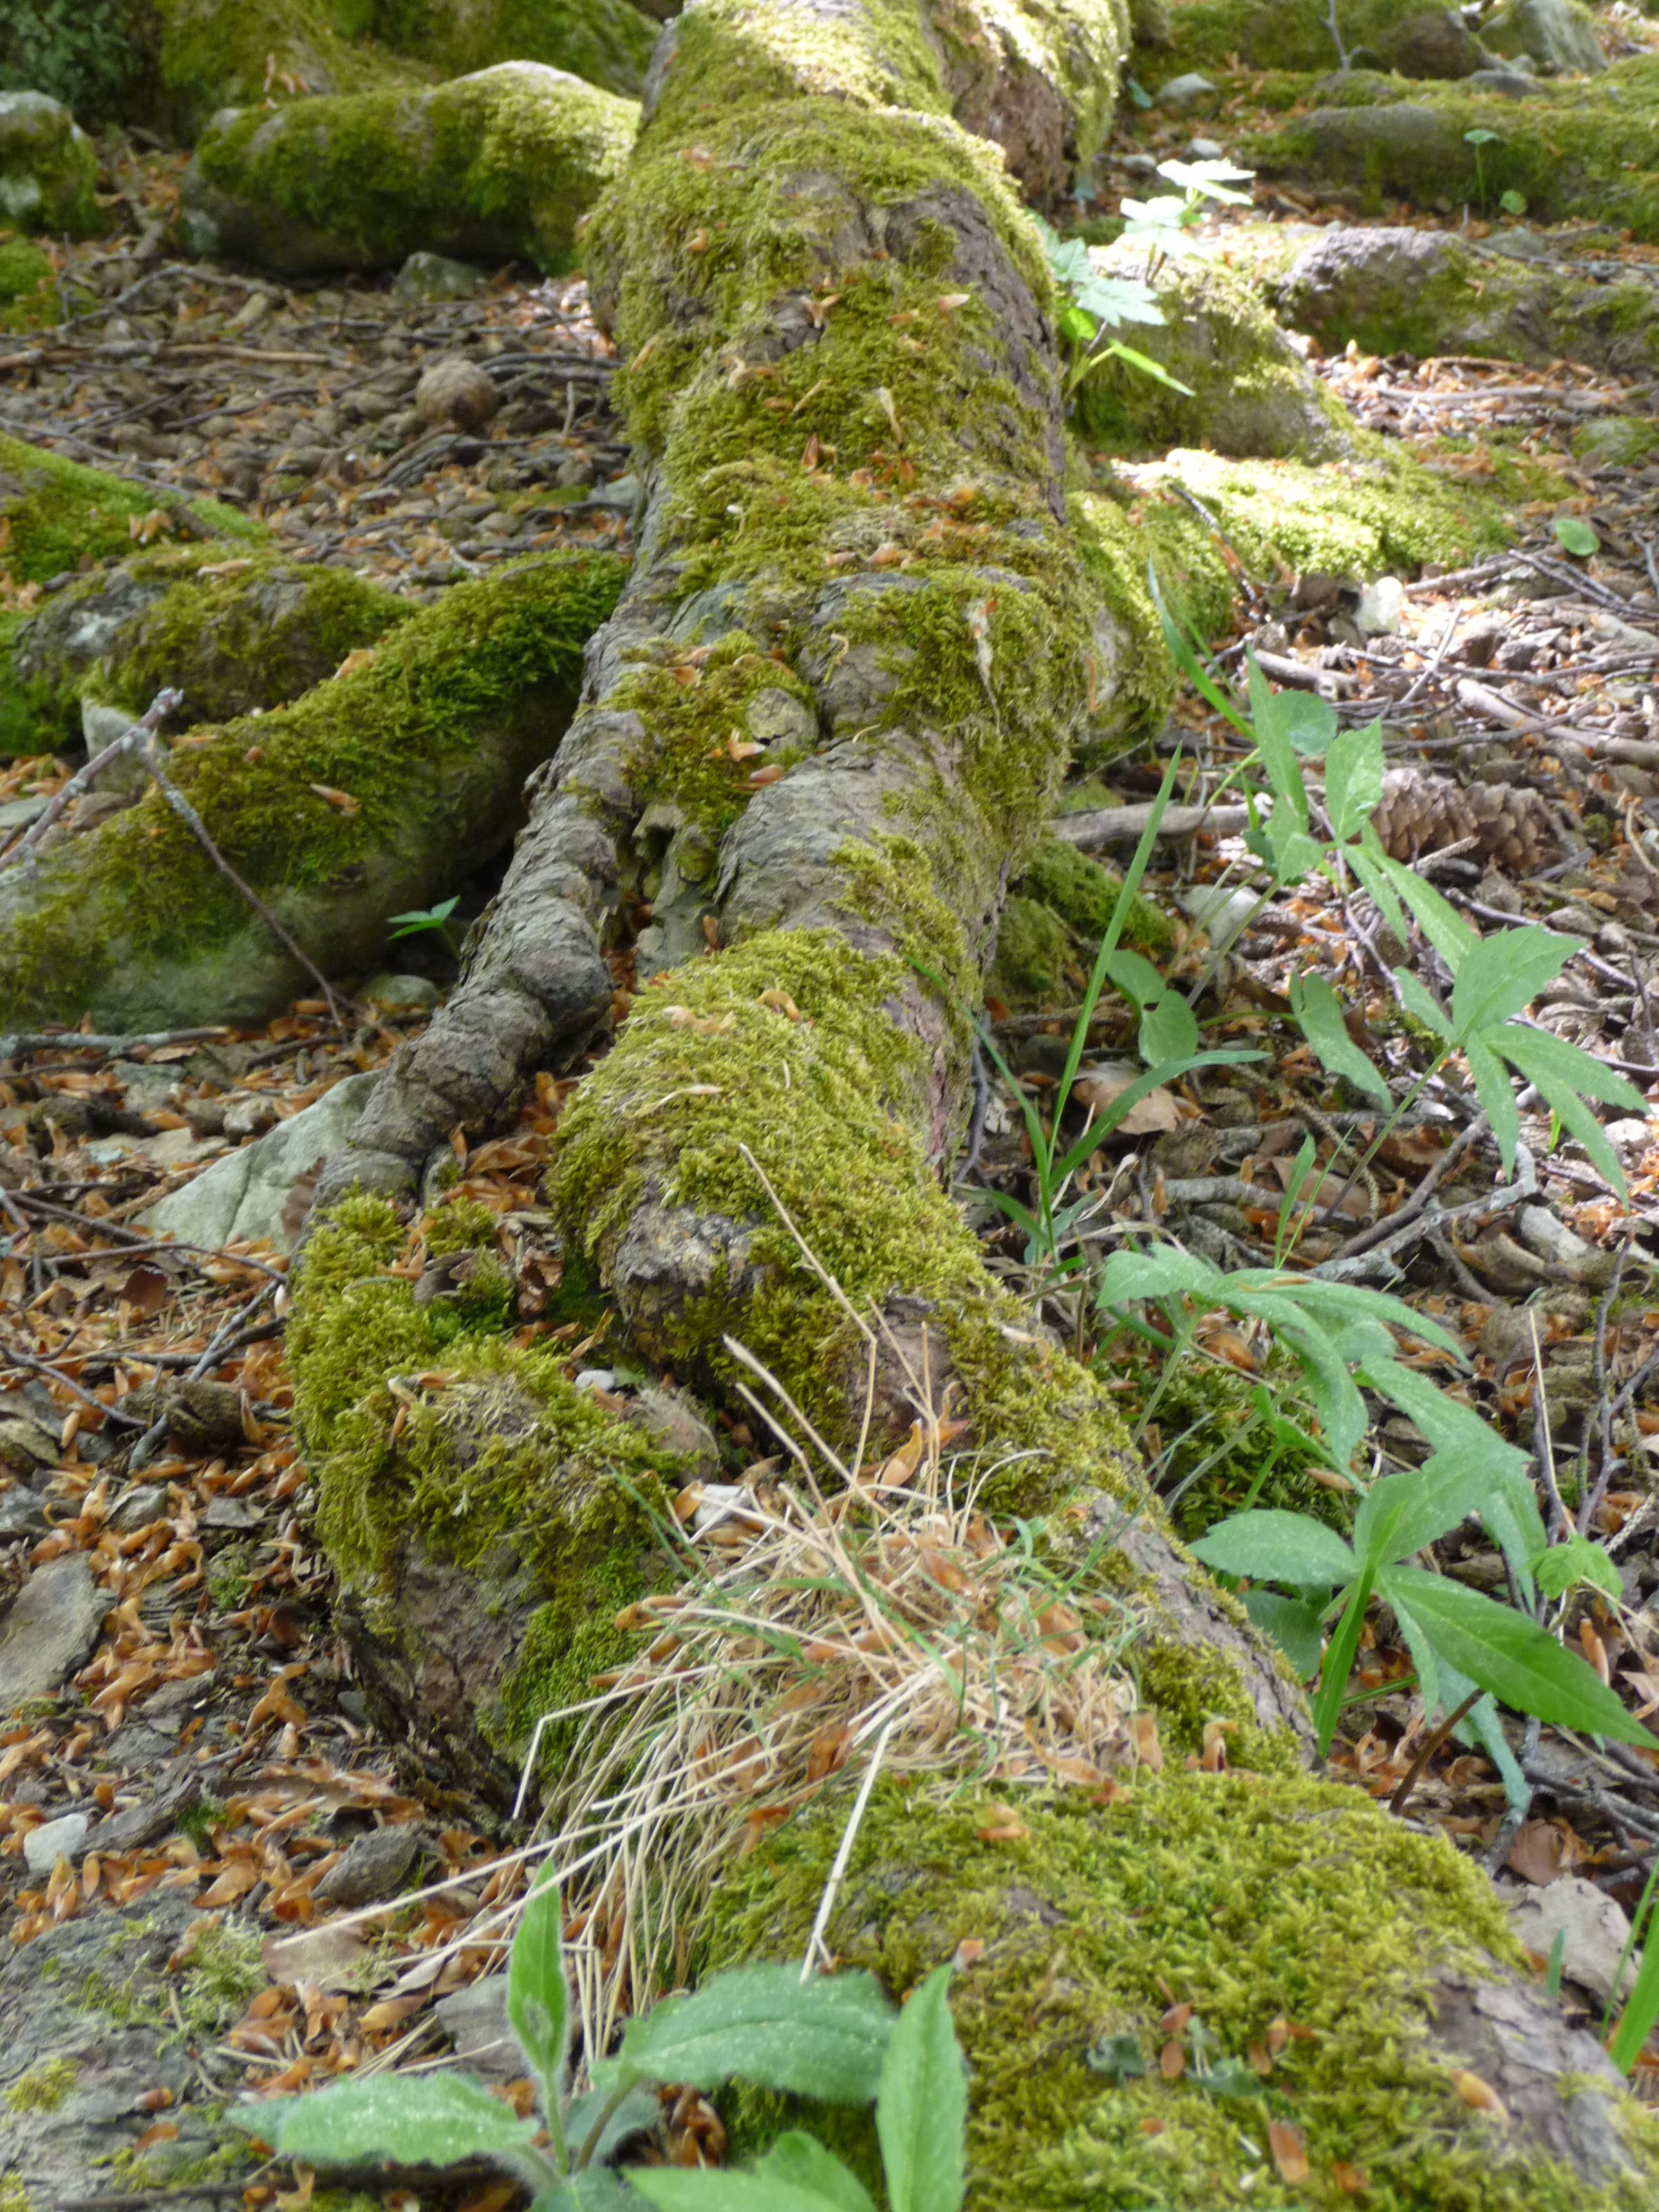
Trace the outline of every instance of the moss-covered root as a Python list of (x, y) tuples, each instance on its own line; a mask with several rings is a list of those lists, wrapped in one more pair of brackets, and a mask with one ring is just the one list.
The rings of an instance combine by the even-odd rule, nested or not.
[(392, 52), (367, 38), (372, 10), (368, 0), (151, 0), (142, 15), (154, 51), (146, 56), (156, 123), (189, 143), (217, 111), (228, 107), (274, 105), (316, 95), (352, 94), (433, 79), (437, 73), (419, 61)]
[(0, 91), (0, 224), (12, 230), (88, 236), (101, 226), (94, 193), (98, 162), (92, 144), (65, 107), (43, 93), (27, 90)]
[(48, 750), (80, 738), (83, 700), (142, 713), (164, 685), (183, 692), (176, 721), (220, 722), (291, 702), (335, 672), (348, 653), (369, 647), (415, 611), (410, 603), (340, 569), (284, 562), (259, 554), (226, 560), (200, 549), (137, 557), (47, 598), (0, 643), (0, 757)]
[[(1006, 1808), (975, 1796), (943, 1806), (921, 1791), (879, 1787), (866, 1814), (827, 1936), (840, 1964), (873, 1969), (900, 1996), (963, 1944), (972, 1954), (951, 1981), (951, 2008), (970, 2065), (969, 2212), (1065, 2212), (1157, 2205), (1177, 2212), (1289, 2204), (1402, 2212), (1640, 2212), (1659, 2185), (1659, 2126), (1626, 2094), (1598, 2045), (1525, 1980), (1501, 1910), (1480, 1873), (1443, 1840), (1409, 1832), (1358, 1793), (1297, 1778), (1185, 1772), (1136, 1777), (1133, 1789), (1104, 1810), (1069, 1796), (1019, 1801), (1016, 1835)], [(831, 1803), (726, 1874), (710, 1913), (706, 1965), (802, 1955), (846, 1814)], [(752, 2101), (729, 2114), (750, 2148), (777, 2130), (781, 2116)], [(872, 2154), (862, 2124), (819, 2113), (855, 2161)], [(1255, 2094), (1231, 2096), (1204, 2081), (1203, 2068), (1230, 2068)], [(1468, 2075), (1497, 2094), (1504, 2113), (1480, 2109)], [(1172, 2081), (1158, 2062), (1173, 2042), (1186, 2064)], [(1307, 2176), (1285, 2170), (1299, 2145)], [(1282, 2128), (1278, 2172), (1268, 2128)]]
[[(1344, 409), (1317, 380), (1247, 281), (1216, 262), (1200, 259), (1167, 263), (1153, 285), (1165, 319), (1163, 325), (1136, 327), (1134, 348), (1157, 362), (1185, 392), (1174, 390), (1128, 363), (1109, 357), (1085, 379), (1077, 393), (1073, 416), (1081, 436), (1111, 453), (1136, 457), (1203, 443), (1224, 454), (1323, 461), (1346, 457), (1352, 448), (1352, 425)], [(1119, 250), (1096, 256), (1111, 274), (1141, 276), (1145, 253)]]
[(627, 0), (562, 0), (550, 8), (544, 0), (474, 0), (459, 8), (453, 0), (374, 0), (374, 36), (400, 52), (434, 65), (446, 79), (512, 59), (545, 63), (618, 94), (638, 97), (658, 27)]
[[(326, 972), (357, 971), (378, 957), (388, 915), (439, 897), (513, 834), (524, 776), (556, 745), (576, 696), (583, 644), (615, 602), (622, 566), (613, 556), (565, 556), (527, 562), (449, 592), (438, 605), (403, 623), (368, 661), (275, 712), (198, 732), (173, 755), (172, 768), (221, 849)], [(96, 1027), (144, 1029), (183, 1021), (264, 1018), (302, 986), (303, 974), (225, 883), (182, 823), (155, 793), (78, 836), (72, 827), (45, 848), (37, 872), (17, 867), (0, 876), (0, 1020), (23, 1025), (92, 1012)]]
[(392, 266), (418, 247), (489, 262), (522, 258), (551, 271), (568, 266), (576, 226), (617, 172), (637, 127), (637, 105), (541, 64), (513, 60), (427, 90), (388, 91), (303, 100), (271, 112), (257, 107), (217, 116), (203, 135), (184, 183), (180, 229), (191, 252), (237, 255), (287, 273)]
[[(614, 1616), (666, 1571), (658, 1530), (669, 1521), (665, 1498), (691, 1469), (641, 1422), (619, 1419), (565, 1379), (557, 1346), (520, 1350), (503, 1331), (511, 1318), (511, 1287), (495, 1255), (495, 1222), (480, 1206), (452, 1202), (410, 1231), (382, 1200), (349, 1199), (315, 1230), (307, 1247), (292, 1338), (298, 1431), (319, 1482), (319, 1528), (343, 1583), (345, 1621), (370, 1684), (404, 1729), (412, 1723), (475, 1779), (496, 1785), (521, 1759), (539, 1717), (592, 1695), (592, 1677), (632, 1648)], [(471, 1253), (444, 1297), (421, 1304), (408, 1274), (391, 1274), (417, 1239), (425, 1255)]]
[(263, 526), (217, 502), (162, 492), (79, 465), (0, 433), (0, 573), (18, 584), (47, 581), (75, 570), (84, 557), (111, 560), (131, 551), (135, 524), (160, 507), (167, 526), (182, 537), (195, 538), (228, 538), (258, 544), (268, 536)]

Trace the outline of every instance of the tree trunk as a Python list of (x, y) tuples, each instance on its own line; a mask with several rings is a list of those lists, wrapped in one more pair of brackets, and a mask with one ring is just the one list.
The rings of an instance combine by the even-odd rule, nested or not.
[[(896, 1435), (935, 1408), (960, 1418), (986, 1510), (1033, 1516), (1136, 1613), (1139, 1685), (1173, 1766), (1222, 1721), (1238, 1777), (1179, 1773), (1105, 1809), (1060, 1794), (1061, 1873), (1017, 1850), (975, 1887), (987, 1925), (925, 1905), (936, 1874), (970, 1860), (975, 1832), (908, 1796), (861, 1844), (841, 1943), (905, 1986), (967, 1935), (1021, 1962), (1018, 2019), (971, 2022), (978, 2204), (1235, 2203), (1264, 2169), (1263, 2127), (1190, 2090), (1177, 2159), (1147, 2157), (1136, 2103), (1099, 2120), (1134, 2140), (1109, 2152), (1079, 2100), (1091, 2044), (1189, 1996), (1255, 2035), (1316, 2001), (1297, 1949), (1316, 1902), (1320, 1972), (1351, 1936), (1382, 1991), (1362, 1986), (1319, 2011), (1322, 2159), (1364, 2155), (1379, 2204), (1635, 2206), (1624, 2124), (1599, 2090), (1568, 2108), (1562, 2078), (1595, 2072), (1595, 2054), (1522, 1985), (1485, 1887), (1443, 1841), (1406, 1837), (1368, 1800), (1302, 1782), (1309, 1738), (1298, 1692), (1238, 1612), (1164, 1535), (1107, 1397), (992, 1281), (941, 1185), (964, 1121), (965, 1024), (1007, 878), (1038, 835), (1121, 644), (1066, 527), (1064, 437), (1044, 261), (994, 149), (951, 118), (962, 46), (999, 76), (967, 106), (988, 131), (1042, 73), (1060, 111), (1081, 112), (1030, 9), (982, 17), (911, 2), (695, 0), (658, 50), (642, 139), (588, 243), (597, 288), (618, 337), (645, 490), (638, 558), (622, 604), (590, 646), (584, 706), (536, 787), (532, 820), (459, 990), (369, 1104), (353, 1152), (330, 1169), (302, 1280), (295, 1346), (301, 1423), (320, 1479), (324, 1533), (416, 1725), (517, 1750), (538, 1705), (526, 1653), (538, 1643), (541, 1710), (560, 1701), (580, 1638), (651, 1573), (630, 1504), (604, 1551), (605, 1454), (640, 1494), (638, 1432), (595, 1427), (535, 1352), (449, 1340), (434, 1395), (415, 1408), (382, 1385), (434, 1363), (383, 1193), (408, 1196), (455, 1126), (483, 1123), (530, 1071), (591, 1038), (611, 1005), (605, 947), (629, 894), (653, 908), (637, 948), (641, 997), (563, 1115), (551, 1185), (568, 1270), (585, 1259), (645, 1357), (708, 1394), (730, 1389), (739, 1340), (832, 1446)], [(745, 1956), (805, 1943), (799, 1901), (821, 1877), (847, 1807), (832, 1796), (778, 1847), (809, 1864), (797, 1895), (779, 1877), (737, 1941)], [(1505, 2150), (1449, 2083), (1454, 2063), (1498, 2071), (1504, 2041), (1525, 2077)], [(1492, 2031), (1427, 2039), (1452, 1978)], [(1005, 2124), (1009, 2068), (1032, 2079), (1015, 2142)], [(1344, 2150), (1334, 2096), (1344, 2081), (1365, 2107)], [(1424, 2195), (1425, 2131), (1455, 2186)], [(683, 1466), (688, 1440), (659, 1434), (653, 1465)], [(1137, 1854), (1156, 1853), (1156, 1897), (1128, 1879)], [(1104, 1972), (1119, 1926), (1133, 1989)], [(1343, 2201), (1322, 2165), (1314, 2201)], [(1251, 1937), (1256, 1893), (1273, 1942)]]

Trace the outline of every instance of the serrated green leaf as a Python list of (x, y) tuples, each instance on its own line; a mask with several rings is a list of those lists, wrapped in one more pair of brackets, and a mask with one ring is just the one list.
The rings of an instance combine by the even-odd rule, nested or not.
[(1221, 1286), (1227, 1279), (1207, 1261), (1178, 1248), (1169, 1246), (1140, 1250), (1120, 1250), (1109, 1256), (1100, 1277), (1099, 1299), (1103, 1305), (1114, 1305), (1172, 1296), (1193, 1296), (1218, 1302)]
[(1345, 844), (1358, 834), (1381, 802), (1383, 789), (1384, 758), (1381, 725), (1373, 725), (1334, 738), (1326, 753), (1325, 808), (1334, 837)]
[(1443, 1660), (1501, 1702), (1549, 1723), (1652, 1749), (1657, 1740), (1637, 1722), (1587, 1664), (1521, 1613), (1445, 1578), (1406, 1566), (1393, 1566), (1378, 1578), (1378, 1589), (1390, 1599), (1397, 1589)]
[(1397, 1587), (1391, 1589), (1389, 1601), (1399, 1630), (1413, 1663), (1425, 1714), (1431, 1717), (1446, 1695), (1440, 1682), (1438, 1662), (1431, 1637), (1412, 1611), (1408, 1601)]
[(1460, 1040), (1480, 1034), (1529, 1007), (1540, 991), (1559, 975), (1578, 946), (1563, 934), (1534, 927), (1500, 928), (1477, 942), (1466, 955), (1454, 986), (1450, 1010), (1454, 1029)]
[(509, 1955), (507, 2004), (509, 2024), (530, 2068), (543, 2083), (545, 2110), (556, 2111), (563, 2093), (568, 2045), (568, 1996), (563, 1966), (562, 1899), (550, 1867), (543, 1871), (526, 1901)]
[(737, 2077), (762, 2088), (786, 2091), (836, 2104), (861, 2104), (873, 2100), (895, 2016), (872, 1975), (862, 1972), (815, 1978), (802, 1984), (797, 1971), (786, 1966), (758, 1965), (726, 1972), (690, 1996), (671, 1997), (629, 2021), (617, 2054), (592, 2067), (594, 2086), (605, 2093), (641, 2081), (681, 2083), (706, 2091)]
[(1410, 910), (1425, 936), (1455, 979), (1468, 952), (1482, 940), (1428, 880), (1404, 864), (1383, 854), (1381, 859), (1381, 869), (1403, 905)]
[(1620, 1571), (1602, 1548), (1575, 1532), (1570, 1534), (1565, 1542), (1545, 1548), (1531, 1563), (1537, 1587), (1548, 1598), (1559, 1599), (1576, 1585), (1583, 1584), (1597, 1589), (1615, 1601), (1622, 1601), (1624, 1592)]
[(1570, 1089), (1583, 1096), (1625, 1109), (1626, 1114), (1646, 1116), (1647, 1103), (1641, 1092), (1626, 1078), (1587, 1052), (1541, 1029), (1511, 1022), (1504, 1024), (1490, 1042), (1542, 1091), (1548, 1085)]
[(1205, 1565), (1228, 1574), (1304, 1587), (1334, 1589), (1347, 1583), (1356, 1571), (1355, 1552), (1334, 1531), (1309, 1516), (1275, 1509), (1253, 1509), (1218, 1522), (1190, 1547)]
[(422, 2075), (418, 2081), (390, 2074), (338, 2082), (306, 2096), (258, 2108), (258, 2130), (282, 2155), (307, 2163), (350, 2164), (380, 2162), (441, 2166), (479, 2157), (516, 2166), (538, 2130), (539, 2122), (520, 2119), (472, 2076), (445, 2071)]
[(1278, 1645), (1303, 1681), (1310, 1680), (1318, 1672), (1322, 1644), (1322, 1620), (1324, 1606), (1313, 1601), (1292, 1598), (1254, 1586), (1243, 1593), (1242, 1601), (1252, 1622)]
[(1420, 1468), (1385, 1477), (1374, 1484), (1356, 1512), (1352, 1540), (1356, 1554), (1378, 1566), (1408, 1559), (1456, 1527), (1484, 1502), (1493, 1484), (1492, 1463), (1486, 1454), (1455, 1449), (1434, 1455)]
[(1331, 985), (1320, 975), (1291, 975), (1290, 994), (1293, 1012), (1309, 1043), (1322, 1066), (1331, 1073), (1345, 1078), (1357, 1088), (1388, 1104), (1392, 1102), (1385, 1079), (1347, 1031), (1340, 1001)]
[(1484, 1038), (1470, 1037), (1465, 1040), (1463, 1049), (1481, 1108), (1486, 1115), (1506, 1176), (1513, 1176), (1516, 1150), (1520, 1138), (1519, 1110), (1510, 1075)]
[(966, 2191), (967, 2073), (949, 2007), (950, 1966), (939, 1967), (910, 1996), (896, 2022), (882, 2067), (876, 2121), (891, 2212), (957, 2212)]

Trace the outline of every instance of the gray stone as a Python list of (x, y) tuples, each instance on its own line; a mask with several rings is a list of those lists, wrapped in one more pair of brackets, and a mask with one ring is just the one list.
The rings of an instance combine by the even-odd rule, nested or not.
[[(1604, 2004), (1608, 1999), (1631, 1924), (1622, 1908), (1587, 1879), (1565, 1875), (1545, 1886), (1528, 1889), (1508, 1908), (1511, 1931), (1526, 1947), (1547, 1957), (1558, 1934), (1564, 1932), (1563, 1973)], [(1632, 1954), (1622, 1987), (1626, 1991), (1643, 1956), (1640, 1948)]]
[(27, 1489), (18, 1486), (0, 1496), (0, 1541), (21, 1538), (37, 1539), (46, 1533), (48, 1525), (44, 1510), (40, 1501)]
[(353, 1910), (395, 1895), (426, 1849), (417, 1829), (407, 1826), (386, 1827), (365, 1832), (354, 1840), (338, 1863), (319, 1881), (313, 1893), (318, 1899)]
[(410, 254), (398, 272), (393, 289), (398, 298), (411, 304), (468, 298), (483, 289), (487, 280), (483, 271), (471, 264), (435, 252), (422, 250)]
[(434, 2009), (441, 2025), (452, 2039), (458, 2057), (485, 2080), (512, 2081), (526, 2074), (526, 2062), (509, 2027), (506, 2006), (507, 1978), (504, 1972), (483, 1977), (437, 2002)]
[(1492, 52), (1505, 57), (1528, 57), (1541, 72), (1551, 75), (1594, 75), (1607, 70), (1607, 64), (1588, 14), (1568, 0), (1511, 0), (1498, 16), (1482, 28), (1481, 40)]
[(374, 975), (362, 987), (360, 997), (389, 1010), (426, 1011), (438, 1006), (443, 995), (440, 987), (426, 977), (383, 972)]
[(684, 1394), (648, 1384), (641, 1388), (629, 1403), (625, 1417), (645, 1433), (655, 1448), (684, 1462), (688, 1474), (705, 1480), (718, 1475), (721, 1464), (720, 1445), (713, 1430), (696, 1410), (692, 1401)]
[(3, 840), (32, 825), (46, 810), (49, 801), (44, 798), (28, 798), (0, 802), (0, 840)]
[(42, 1473), (58, 1467), (61, 1455), (57, 1437), (40, 1422), (26, 1413), (20, 1418), (0, 1419), (0, 1463), (27, 1481), (33, 1481)]
[(30, 1873), (42, 1878), (50, 1876), (60, 1856), (71, 1858), (91, 1826), (88, 1814), (75, 1810), (26, 1832), (23, 1846), (24, 1861)]
[(1540, 88), (1538, 78), (1530, 72), (1510, 67), (1479, 70), (1465, 80), (1466, 88), (1512, 99), (1522, 99), (1539, 95)]
[(69, 109), (43, 93), (27, 90), (0, 92), (0, 220), (15, 230), (84, 234), (96, 228), (96, 157), (90, 142), (76, 125)]
[(1178, 114), (1195, 111), (1207, 112), (1219, 98), (1217, 88), (1210, 80), (1195, 72), (1187, 72), (1170, 79), (1161, 87), (1155, 96), (1155, 104), (1161, 108)]
[(210, 1500), (202, 1516), (202, 1525), (210, 1529), (243, 1533), (262, 1526), (263, 1514), (246, 1498), (221, 1496)]
[(1449, 9), (1413, 14), (1385, 46), (1385, 59), (1405, 77), (1448, 81), (1468, 78), (1487, 58), (1461, 15)]
[(168, 1196), (140, 1218), (145, 1228), (217, 1249), (233, 1240), (264, 1240), (281, 1253), (293, 1250), (301, 1224), (284, 1215), (295, 1183), (344, 1146), (361, 1115), (377, 1078), (370, 1073), (345, 1078), (314, 1103), (257, 1140), (214, 1163), (185, 1188)]
[(28, 1699), (53, 1694), (92, 1655), (105, 1617), (114, 1601), (110, 1593), (98, 1589), (86, 1559), (75, 1553), (38, 1566), (18, 1593), (0, 1625), (0, 1714), (8, 1713)]

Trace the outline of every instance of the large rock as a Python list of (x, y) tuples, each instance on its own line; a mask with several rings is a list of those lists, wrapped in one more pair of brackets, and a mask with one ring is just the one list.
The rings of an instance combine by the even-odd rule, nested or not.
[(15, 229), (87, 236), (100, 228), (100, 216), (94, 197), (97, 166), (91, 143), (76, 125), (68, 109), (42, 93), (25, 90), (0, 92), (0, 224)]
[(96, 1584), (86, 1559), (71, 1553), (37, 1567), (18, 1593), (0, 1624), (0, 1716), (9, 1713), (28, 1700), (52, 1695), (89, 1659), (113, 1598)]
[(1617, 372), (1651, 374), (1659, 364), (1659, 291), (1635, 267), (1618, 283), (1597, 285), (1503, 251), (1511, 234), (1503, 234), (1481, 249), (1447, 232), (1383, 227), (1329, 229), (1316, 237), (1269, 293), (1281, 321), (1316, 337), (1330, 351), (1352, 340), (1369, 354), (1465, 354), (1544, 365), (1559, 357)]
[(148, 104), (156, 125), (189, 143), (216, 112), (228, 106), (270, 106), (314, 96), (350, 94), (435, 80), (438, 73), (422, 62), (362, 38), (369, 10), (366, 0), (152, 0), (159, 27)]
[(332, 675), (349, 652), (371, 646), (414, 611), (410, 604), (342, 569), (255, 556), (240, 564), (198, 550), (137, 557), (44, 599), (0, 647), (0, 753), (48, 750), (78, 733), (80, 702), (90, 699), (142, 713), (164, 684), (185, 694), (174, 723), (221, 721), (281, 706)]
[[(511, 59), (548, 64), (614, 93), (636, 97), (641, 91), (657, 27), (626, 0), (374, 0), (374, 35), (398, 52), (434, 65), (446, 79)], [(678, 13), (672, 5), (651, 13)]]
[(425, 91), (396, 91), (305, 100), (270, 112), (254, 107), (215, 116), (184, 179), (180, 229), (190, 251), (199, 255), (241, 257), (285, 273), (396, 267), (417, 248), (485, 263), (524, 258), (550, 271), (568, 266), (576, 225), (617, 172), (638, 125), (637, 106), (544, 64), (515, 60)]
[(263, 1241), (282, 1253), (294, 1249), (303, 1215), (303, 1203), (295, 1200), (296, 1184), (302, 1184), (304, 1198), (320, 1164), (343, 1147), (377, 1079), (372, 1073), (347, 1077), (301, 1113), (206, 1168), (191, 1182), (166, 1198), (141, 1218), (156, 1234), (218, 1249), (234, 1241)]
[[(244, 541), (240, 548), (222, 548), (228, 553), (264, 542), (268, 534), (263, 526), (209, 499), (189, 500), (76, 464), (0, 433), (0, 529), (4, 534), (4, 565), (18, 585), (52, 579), (76, 569), (84, 558), (115, 559), (131, 552), (135, 523), (155, 509), (178, 515), (186, 534), (196, 537), (228, 536)], [(9, 686), (0, 683), (0, 728), (3, 728)]]
[(1480, 69), (1486, 57), (1461, 14), (1442, 8), (1407, 16), (1396, 34), (1381, 43), (1382, 56), (1405, 77), (1450, 80), (1466, 78)]
[(1379, 106), (1320, 108), (1297, 120), (1251, 152), (1266, 174), (1291, 173), (1358, 188), (1372, 196), (1389, 194), (1420, 200), (1445, 197), (1473, 198), (1478, 184), (1474, 150), (1464, 143), (1461, 118), (1414, 100)]
[(1595, 75), (1608, 67), (1588, 13), (1568, 0), (1511, 0), (1497, 18), (1481, 30), (1482, 42), (1493, 52), (1508, 58), (1526, 55), (1546, 74)]

